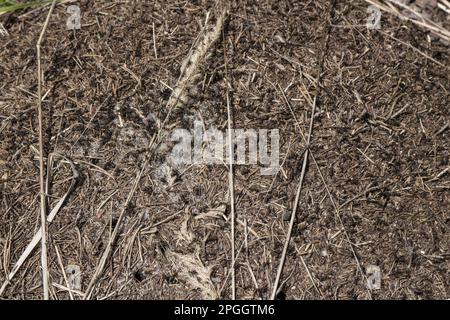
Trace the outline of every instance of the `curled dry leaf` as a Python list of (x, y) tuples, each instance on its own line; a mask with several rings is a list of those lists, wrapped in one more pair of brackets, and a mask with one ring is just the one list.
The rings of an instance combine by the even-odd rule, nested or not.
[(224, 216), (226, 209), (226, 205), (224, 204), (221, 205), (204, 213), (201, 213), (195, 216), (195, 219), (198, 220), (210, 218), (216, 219), (214, 218), (221, 218)]
[(208, 267), (204, 265), (198, 256), (198, 253), (188, 254), (183, 254), (171, 251), (167, 251), (167, 256), (172, 262), (180, 277), (189, 287), (195, 290), (199, 290), (203, 299), (217, 299), (218, 295), (216, 289), (211, 280), (212, 267)]

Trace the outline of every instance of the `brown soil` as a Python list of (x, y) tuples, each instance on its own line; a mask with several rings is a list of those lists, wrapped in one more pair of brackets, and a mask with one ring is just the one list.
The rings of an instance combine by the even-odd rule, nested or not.
[[(295, 299), (369, 299), (369, 292), (374, 299), (442, 299), (450, 296), (449, 107), (450, 98), (449, 45), (414, 25), (383, 12), (381, 30), (366, 29), (367, 2), (338, 0), (329, 19), (330, 1), (245, 1), (233, 1), (224, 28), (224, 38), (212, 45), (199, 70), (201, 75), (190, 89), (188, 102), (172, 110), (164, 128), (192, 128), (195, 119), (225, 130), (227, 125), (226, 80), (228, 76), (235, 128), (279, 129), (282, 170), (275, 176), (261, 176), (258, 165), (234, 167), (236, 207), (236, 247), (241, 249), (236, 264), (237, 297), (254, 299), (269, 298), (281, 256), (300, 174), (313, 97), (318, 93), (310, 156), (278, 298)], [(66, 31), (66, 5), (57, 5), (50, 21), (43, 47), (45, 154), (58, 153), (74, 162), (81, 178), (48, 230), (51, 298), (69, 299), (55, 247), (59, 249), (63, 265), (74, 264), (82, 269), (82, 293), (88, 286), (142, 165), (148, 162), (129, 205), (105, 269), (94, 285), (92, 299), (167, 299), (230, 298), (230, 236), (228, 170), (226, 165), (197, 165), (166, 169), (163, 165), (170, 146), (165, 140), (154, 154), (147, 148), (168, 113), (167, 102), (179, 77), (181, 65), (202, 30), (208, 13), (211, 26), (220, 12), (211, 0), (183, 1), (80, 1), (82, 30)], [(0, 285), (8, 274), (39, 227), (39, 184), (36, 43), (49, 7), (4, 15), (0, 21), (10, 35), (0, 36)], [(10, 299), (34, 299), (43, 297), (39, 245), (22, 266), (1, 298)], [(49, 208), (53, 207), (69, 188), (72, 171), (67, 162), (55, 158), (49, 194)], [(381, 289), (368, 291), (364, 275), (369, 265), (381, 267)], [(322, 69), (319, 89), (314, 81)], [(330, 202), (327, 187), (338, 209)], [(225, 71), (224, 48), (228, 59)]]

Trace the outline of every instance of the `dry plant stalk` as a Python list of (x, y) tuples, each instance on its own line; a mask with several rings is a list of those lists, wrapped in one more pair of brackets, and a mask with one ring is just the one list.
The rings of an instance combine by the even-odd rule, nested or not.
[[(271, 300), (275, 300), (278, 290), (279, 284), (282, 274), (291, 237), (297, 211), (300, 195), (302, 188), (307, 166), (310, 151), (308, 147), (304, 154), (301, 173), (300, 180), (297, 189), (289, 224), (288, 231), (283, 249), (281, 260), (279, 265), (277, 271), (276, 277), (271, 296)], [(309, 129), (309, 133), (307, 139), (307, 145), (311, 144), (310, 143), (315, 115), (316, 103), (316, 98), (315, 96), (312, 108), (311, 117)]]
[(304, 154), (300, 179), (297, 189), (289, 224), (288, 230), (281, 257), (271, 295), (271, 300), (275, 300), (278, 291), (280, 280), (282, 275), (288, 249), (296, 216), (300, 196), (307, 167), (310, 150), (310, 145), (314, 123), (317, 100), (320, 90), (320, 83), (324, 60), (326, 55), (330, 31), (330, 26), (336, 1), (334, 0), (330, 4), (330, 9), (326, 25), (326, 33), (323, 40), (321, 57), (319, 61), (319, 70), (315, 81), (316, 93), (311, 108), (311, 115), (306, 144), (307, 149)]
[(41, 244), (42, 247), (41, 252), (41, 262), (43, 281), (43, 286), (44, 300), (48, 300), (49, 298), (48, 268), (47, 255), (47, 230), (46, 225), (47, 219), (46, 215), (47, 215), (44, 175), (44, 163), (43, 132), (42, 99), (42, 81), (41, 58), (41, 44), (43, 40), (45, 32), (49, 23), (50, 17), (57, 1), (53, 0), (52, 4), (49, 11), (43, 27), (36, 45), (37, 51), (37, 62), (38, 84), (38, 111), (39, 133), (39, 161), (40, 173), (39, 177), (40, 185), (40, 211), (42, 235)]
[(231, 234), (231, 256), (232, 288), (232, 299), (235, 300), (236, 298), (236, 290), (235, 267), (236, 254), (235, 249), (235, 222), (236, 218), (235, 209), (234, 181), (233, 170), (233, 146), (231, 142), (232, 140), (232, 122), (230, 101), (228, 89), (228, 84), (227, 87), (227, 93), (226, 98), (227, 102), (228, 128), (228, 136), (229, 144), (228, 142), (229, 151), (228, 149), (230, 162), (229, 169), (229, 194), (230, 198)]
[(55, 251), (57, 255), (58, 264), (59, 264), (66, 286), (68, 289), (70, 300), (74, 300), (74, 299), (71, 288), (70, 287), (66, 272), (64, 267), (60, 253), (57, 245), (55, 245)]
[[(323, 184), (326, 190), (328, 197), (329, 197), (333, 207), (335, 210), (335, 214), (338, 220), (341, 225), (344, 235), (346, 239), (349, 244), (352, 254), (355, 259), (358, 269), (361, 274), (362, 278), (367, 282), (367, 277), (363, 270), (359, 259), (354, 248), (354, 246), (346, 229), (340, 213), (339, 209), (334, 200), (332, 196), (327, 183), (326, 182), (319, 165), (316, 160), (313, 153), (311, 151), (311, 156), (313, 161), (317, 168)], [(370, 288), (366, 286), (369, 298), (372, 299), (372, 293)]]
[[(32, 252), (43, 237), (44, 233), (41, 227), (35, 234), (34, 236), (15, 264), (12, 270), (8, 275), (0, 289), (0, 296), (2, 296), (6, 288), (26, 260)], [(71, 194), (75, 187), (79, 174), (74, 165), (72, 161), (58, 154), (53, 153), (49, 155), (49, 164), (52, 163), (52, 159), (56, 156), (61, 157), (66, 160), (69, 164), (72, 170), (73, 175), (71, 178), (71, 183), (68, 189), (62, 198), (59, 200), (46, 219), (47, 223), (51, 223), (59, 211), (69, 195)]]
[(136, 190), (143, 172), (146, 167), (147, 161), (145, 161), (142, 167), (139, 171), (134, 182), (131, 190), (124, 204), (116, 224), (107, 245), (97, 265), (96, 269), (92, 278), (84, 295), (83, 300), (90, 299), (95, 285), (97, 281), (102, 274), (106, 265), (107, 260), (111, 253), (113, 245), (117, 237), (123, 221), (125, 213), (132, 198)]
[(233, 163), (233, 155), (232, 132), (232, 113), (230, 99), (228, 73), (228, 60), (226, 51), (227, 49), (225, 35), (222, 30), (223, 41), (224, 59), (225, 71), (227, 115), (228, 137), (228, 152), (230, 161), (229, 165), (228, 178), (229, 186), (228, 186), (230, 202), (230, 215), (231, 233), (230, 237), (231, 243), (231, 288), (232, 300), (236, 300), (236, 288), (235, 265), (236, 258), (235, 241), (235, 222), (236, 218), (235, 209), (235, 201)]

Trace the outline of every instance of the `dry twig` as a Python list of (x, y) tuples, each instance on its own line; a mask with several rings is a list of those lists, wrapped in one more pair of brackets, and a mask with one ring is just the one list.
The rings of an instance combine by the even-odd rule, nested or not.
[(319, 69), (316, 80), (316, 94), (313, 101), (308, 135), (307, 138), (307, 148), (304, 154), (300, 179), (292, 209), (288, 230), (285, 241), (282, 254), (278, 268), (275, 281), (272, 290), (271, 298), (273, 301), (276, 297), (285, 262), (287, 252), (289, 245), (296, 216), (300, 195), (302, 188), (304, 179), (306, 172), (307, 164), (310, 152), (309, 148), (310, 146), (315, 115), (317, 100), (320, 90), (320, 82), (323, 64), (327, 50), (328, 42), (330, 31), (330, 25), (336, 1), (332, 0), (330, 4), (330, 11), (322, 47), (322, 54), (319, 63)]
[(41, 261), (43, 284), (44, 300), (49, 300), (49, 292), (47, 252), (47, 227), (46, 229), (47, 214), (44, 175), (44, 158), (43, 135), (43, 126), (42, 103), (42, 81), (41, 58), (41, 45), (44, 38), (45, 32), (49, 23), (51, 15), (57, 0), (53, 0), (38, 40), (36, 45), (37, 51), (37, 62), (38, 84), (38, 111), (39, 133), (39, 161), (40, 173), (39, 177), (40, 185), (40, 211), (42, 235), (41, 244)]

